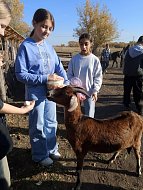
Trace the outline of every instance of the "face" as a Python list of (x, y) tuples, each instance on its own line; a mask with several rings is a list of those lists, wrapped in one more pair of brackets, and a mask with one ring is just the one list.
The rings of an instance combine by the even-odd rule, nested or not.
[(37, 23), (33, 23), (34, 29), (34, 33), (33, 37), (34, 37), (36, 41), (40, 41), (47, 38), (52, 31), (53, 29), (52, 21), (47, 19), (47, 20)]
[(12, 18), (8, 17), (4, 19), (0, 19), (0, 35), (4, 36), (4, 33), (5, 29), (9, 23), (11, 19)]
[(80, 40), (79, 45), (81, 50), (81, 54), (84, 55), (89, 55), (91, 53), (91, 49), (92, 43), (91, 44), (90, 40), (84, 38)]

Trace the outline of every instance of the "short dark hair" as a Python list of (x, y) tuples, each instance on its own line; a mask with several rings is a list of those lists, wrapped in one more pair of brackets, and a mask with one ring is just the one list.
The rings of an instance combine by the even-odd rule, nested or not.
[(82, 36), (79, 37), (79, 43), (81, 39), (86, 39), (90, 41), (92, 44), (93, 40), (92, 36), (88, 33), (84, 33), (80, 35)]

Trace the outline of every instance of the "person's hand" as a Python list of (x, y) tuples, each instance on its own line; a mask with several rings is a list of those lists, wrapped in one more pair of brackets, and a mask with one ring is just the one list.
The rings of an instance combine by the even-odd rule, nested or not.
[(23, 106), (20, 108), (25, 109), (25, 113), (29, 112), (30, 111), (34, 108), (35, 104), (35, 100), (31, 101), (25, 101)]
[(48, 81), (53, 81), (64, 80), (64, 78), (60, 76), (59, 76), (56, 74), (52, 74), (48, 76)]
[(92, 96), (92, 100), (96, 102), (98, 98), (97, 95), (97, 93), (93, 93)]
[(47, 87), (49, 89), (53, 89), (60, 88), (64, 86), (63, 84), (64, 80), (64, 78), (55, 74), (52, 74), (48, 76)]
[(79, 101), (83, 101), (87, 98), (86, 97), (84, 94), (80, 93), (76, 93), (78, 98), (81, 100)]

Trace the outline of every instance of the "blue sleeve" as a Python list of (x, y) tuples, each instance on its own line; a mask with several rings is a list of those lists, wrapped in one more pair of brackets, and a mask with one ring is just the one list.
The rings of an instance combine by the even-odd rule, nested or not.
[(25, 84), (35, 85), (39, 84), (43, 84), (47, 82), (47, 75), (38, 74), (32, 73), (32, 69), (29, 73), (30, 68), (28, 66), (28, 58), (25, 46), (22, 44), (19, 49), (18, 52), (15, 63), (15, 72), (17, 80), (19, 80), (19, 81), (24, 83)]

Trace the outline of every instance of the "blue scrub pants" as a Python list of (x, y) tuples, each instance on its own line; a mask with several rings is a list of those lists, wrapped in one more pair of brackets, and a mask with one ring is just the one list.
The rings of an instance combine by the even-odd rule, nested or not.
[(33, 161), (38, 162), (44, 159), (49, 157), (49, 154), (53, 154), (57, 152), (58, 150), (58, 145), (56, 141), (57, 122), (56, 113), (56, 105), (54, 102), (50, 101), (47, 99), (42, 98), (37, 100), (34, 108), (29, 114), (29, 130), (30, 140), (32, 151), (32, 160), (35, 160)]
[(90, 117), (94, 118), (95, 114), (95, 101), (92, 100), (92, 98), (86, 98), (84, 101), (84, 114)]

